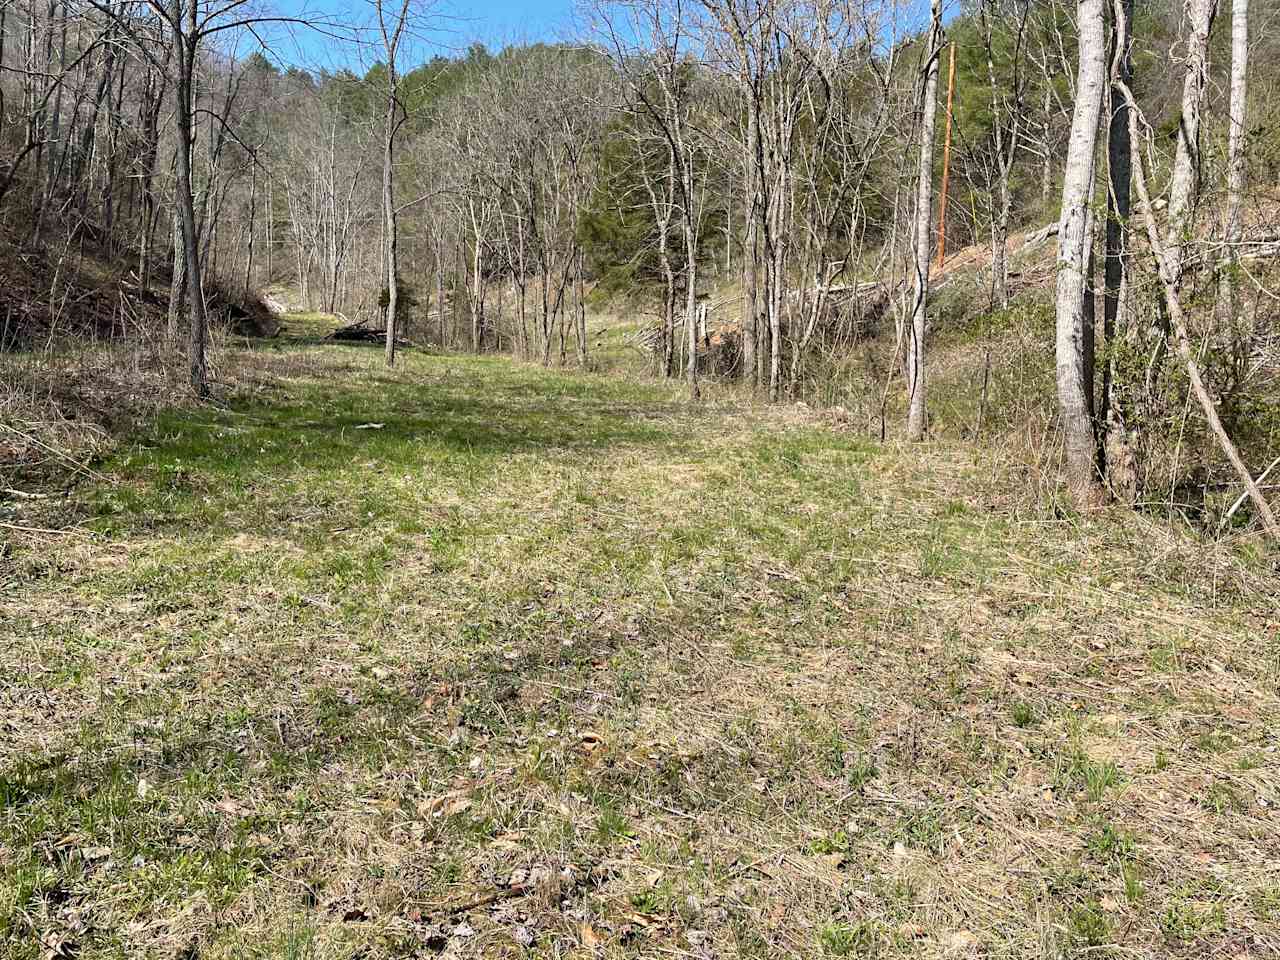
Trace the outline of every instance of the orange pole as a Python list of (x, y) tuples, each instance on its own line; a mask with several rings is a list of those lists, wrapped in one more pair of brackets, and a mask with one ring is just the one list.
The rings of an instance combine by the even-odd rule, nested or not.
[(946, 246), (946, 236), (945, 231), (949, 181), (949, 166), (952, 136), (952, 121), (956, 60), (956, 47), (954, 42), (950, 45), (946, 132), (944, 141), (943, 168), (940, 201), (938, 236), (939, 246), (938, 267), (941, 268), (945, 260)]

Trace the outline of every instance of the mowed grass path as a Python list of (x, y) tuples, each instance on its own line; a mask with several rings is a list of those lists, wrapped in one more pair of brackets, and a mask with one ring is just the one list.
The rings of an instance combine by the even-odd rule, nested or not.
[(390, 373), (374, 348), (283, 344), (225, 358), (246, 399), (163, 417), (74, 490), (64, 536), (9, 538), (0, 555), (0, 949), (5, 958), (741, 957), (1266, 957), (1280, 952), (1280, 632), (1273, 560), (1221, 550), (1123, 513), (1088, 520), (1023, 512), (1018, 481), (976, 450), (879, 446), (809, 415), (715, 399), (693, 408), (668, 388), (482, 359), (406, 355)]

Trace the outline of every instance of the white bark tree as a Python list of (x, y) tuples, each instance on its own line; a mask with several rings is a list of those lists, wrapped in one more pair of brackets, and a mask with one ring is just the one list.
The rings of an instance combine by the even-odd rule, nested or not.
[(1056, 292), (1056, 357), (1058, 402), (1065, 442), (1067, 481), (1077, 501), (1087, 504), (1097, 499), (1099, 493), (1088, 349), (1090, 313), (1087, 307), (1091, 253), (1091, 211), (1095, 175), (1097, 142), (1106, 69), (1105, 17), (1103, 0), (1078, 0), (1079, 57), (1076, 84), (1076, 100), (1063, 176)]
[(907, 331), (907, 380), (909, 399), (907, 434), (911, 441), (923, 440), (927, 429), (926, 380), (925, 358), (926, 354), (927, 313), (932, 255), (933, 160), (937, 106), (937, 91), (940, 55), (943, 47), (942, 0), (932, 0), (932, 23), (926, 48), (918, 161), (918, 178), (914, 219), (914, 294), (910, 325)]
[(1220, 261), (1217, 313), (1220, 324), (1230, 322), (1235, 315), (1233, 269), (1238, 260), (1239, 245), (1242, 235), (1242, 217), (1247, 169), (1246, 143), (1249, 54), (1249, 0), (1232, 0), (1231, 63), (1228, 120), (1227, 188), (1223, 233), (1224, 254)]

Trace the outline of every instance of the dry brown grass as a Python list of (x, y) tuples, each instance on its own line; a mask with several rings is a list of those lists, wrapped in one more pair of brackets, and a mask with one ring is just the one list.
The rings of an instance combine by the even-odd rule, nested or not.
[(961, 444), (874, 446), (819, 412), (754, 408), (729, 393), (693, 409), (665, 388), (573, 376), (490, 359), (407, 357), (394, 374), (358, 347), (227, 353), (220, 374), (259, 392), (230, 410), (180, 410), (96, 469), (111, 479), (58, 507), (84, 534), (38, 540), (10, 535), (0, 565), (0, 619), (14, 642), (0, 650), (0, 798), (0, 945), (14, 956), (316, 957), (487, 956), (1267, 957), (1280, 951), (1277, 723), (1280, 645), (1274, 560), (1250, 542), (1214, 544), (1121, 510), (1083, 516), (1023, 511), (1025, 477), (984, 450)]

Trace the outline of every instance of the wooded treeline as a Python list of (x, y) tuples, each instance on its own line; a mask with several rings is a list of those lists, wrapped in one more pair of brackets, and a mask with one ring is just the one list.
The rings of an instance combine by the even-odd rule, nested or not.
[[(1267, 523), (1265, 495), (1252, 484), (1280, 416), (1265, 395), (1276, 374), (1270, 271), (1279, 170), (1280, 5), (1273, 0), (1158, 2), (1134, 0), (658, 0), (598, 1), (584, 10), (579, 42), (470, 50), (408, 64), (411, 40), (433, 29), (432, 13), (409, 4), (362, 7), (368, 28), (205, 1), (0, 0), (0, 216), (19, 245), (128, 262), (136, 286), (169, 288), (169, 337), (185, 341), (195, 392), (206, 392), (206, 310), (280, 288), (302, 308), (341, 314), (385, 331), (388, 363), (401, 338), (450, 349), (505, 350), (542, 362), (591, 364), (588, 309), (608, 295), (653, 318), (645, 337), (661, 375), (684, 377), (696, 397), (703, 376), (739, 378), (772, 400), (805, 395), (805, 386), (867, 335), (892, 341), (883, 390), (902, 392), (907, 437), (929, 434), (929, 344), (942, 322), (933, 298), (940, 239), (950, 251), (981, 244), (986, 310), (998, 314), (1026, 290), (1010, 259), (1015, 232), (1057, 225), (1055, 376), (1067, 479), (1080, 500), (1143, 498), (1147, 463), (1187, 436), (1186, 402), (1200, 404), (1202, 442), (1221, 450)], [(303, 19), (375, 65), (332, 73), (285, 65), (255, 27)]]

